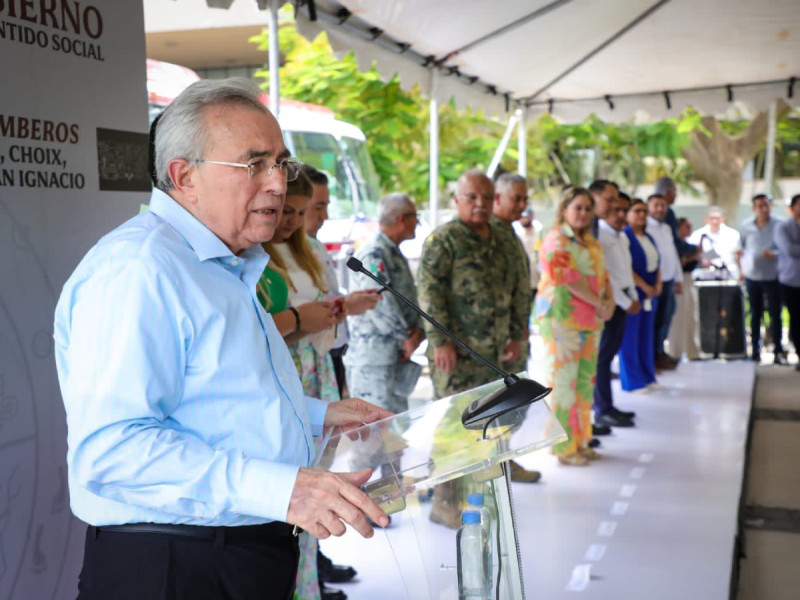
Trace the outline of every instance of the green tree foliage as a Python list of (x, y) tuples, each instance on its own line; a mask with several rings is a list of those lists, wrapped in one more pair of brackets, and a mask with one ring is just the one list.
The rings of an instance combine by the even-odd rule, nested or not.
[[(408, 91), (402, 89), (398, 77), (383, 82), (374, 64), (365, 72), (360, 71), (354, 55), (348, 52), (341, 60), (335, 57), (324, 32), (310, 42), (297, 33), (289, 13), (284, 10), (279, 35), (279, 46), (283, 59), (280, 70), (281, 92), (283, 97), (325, 106), (331, 109), (339, 119), (357, 124), (366, 134), (368, 146), (384, 191), (404, 191), (419, 199), (427, 198), (429, 186), (428, 150), (429, 142), (429, 105), (416, 86)], [(440, 187), (453, 180), (466, 169), (487, 164), (502, 130), (502, 125), (486, 120), (480, 112), (458, 111), (451, 102), (440, 107)], [(268, 30), (252, 39), (264, 49), (268, 48)], [(255, 74), (265, 80), (261, 87), (268, 89), (269, 71), (265, 69)]]

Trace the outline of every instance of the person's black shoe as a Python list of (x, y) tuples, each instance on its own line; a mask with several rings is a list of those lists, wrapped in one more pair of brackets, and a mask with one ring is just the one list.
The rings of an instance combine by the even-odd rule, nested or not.
[(620, 416), (610, 412), (602, 415), (595, 415), (595, 423), (600, 425), (612, 427), (633, 427), (634, 423), (631, 419)]
[(592, 424), (592, 432), (594, 436), (600, 436), (607, 435), (611, 434), (611, 427), (601, 424)]
[(586, 445), (590, 448), (596, 448), (600, 446), (601, 445), (601, 441), (600, 440), (596, 438), (592, 438)]
[(655, 367), (657, 371), (670, 370), (675, 370), (677, 367), (677, 362), (673, 362), (666, 354), (662, 354), (655, 358)]
[(636, 413), (632, 411), (624, 411), (620, 410), (615, 407), (612, 407), (609, 412), (610, 413), (630, 420), (636, 418)]
[(318, 578), (320, 582), (335, 583), (340, 583), (347, 582), (353, 579), (357, 573), (353, 567), (349, 566), (334, 564), (331, 559), (318, 550), (317, 557)]
[[(751, 360), (756, 363), (760, 363), (761, 359), (761, 357), (760, 353), (753, 353), (751, 357)], [(776, 356), (776, 364), (777, 362), (777, 354)]]
[(320, 596), (322, 600), (347, 600), (347, 596), (341, 589), (331, 588), (320, 582)]

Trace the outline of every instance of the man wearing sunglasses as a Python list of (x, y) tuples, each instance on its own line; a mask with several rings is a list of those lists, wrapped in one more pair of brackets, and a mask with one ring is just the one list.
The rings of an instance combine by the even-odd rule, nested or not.
[(346, 522), (367, 538), (374, 533), (368, 519), (385, 526), (387, 516), (359, 488), (371, 473), (336, 474), (309, 467), (315, 459), (314, 437), (326, 426), (353, 427), (391, 414), (359, 399), (330, 404), (304, 397), (296, 369), (275, 324), (258, 303), (255, 286), (269, 259), (259, 244), (272, 238), (281, 212), (286, 183), (296, 177), (298, 168), (285, 148), (278, 122), (259, 101), (260, 89), (245, 79), (195, 82), (164, 111), (155, 131), (155, 188), (147, 211), (110, 232), (92, 248), (66, 283), (56, 309), (54, 332), (58, 373), (68, 421), (68, 459), (71, 508), (88, 525), (79, 599), (188, 598), (292, 598), (298, 558), (297, 527), (319, 538), (344, 534)]

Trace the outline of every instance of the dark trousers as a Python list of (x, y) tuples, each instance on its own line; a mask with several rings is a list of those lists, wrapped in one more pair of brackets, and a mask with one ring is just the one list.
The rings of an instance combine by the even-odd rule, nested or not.
[(669, 333), (669, 329), (674, 315), (676, 305), (674, 287), (674, 281), (665, 281), (662, 285), (662, 292), (659, 296), (657, 306), (655, 310), (654, 339), (655, 345), (654, 350), (656, 358), (664, 353), (664, 345)]
[(789, 313), (790, 320), (789, 329), (789, 336), (799, 356), (800, 356), (800, 287), (796, 287), (782, 284), (780, 285), (783, 298), (783, 302)]
[(613, 408), (613, 400), (611, 388), (611, 364), (614, 357), (620, 349), (624, 337), (627, 313), (617, 305), (611, 318), (605, 324), (601, 337), (599, 345), (593, 405), (595, 416), (606, 414)]
[[(79, 580), (79, 600), (287, 600), (293, 597), (299, 556), (297, 539), (285, 523), (276, 536), (268, 525), (242, 528), (215, 528), (226, 531), (213, 539), (205, 539), (176, 534), (108, 531), (90, 526), (86, 535), (84, 561)], [(234, 530), (249, 531), (245, 534), (225, 534)]]
[(775, 352), (782, 352), (781, 293), (780, 286), (777, 280), (769, 281), (760, 281), (745, 279), (745, 285), (750, 305), (752, 353), (759, 354), (761, 349), (760, 338), (761, 323), (764, 310), (764, 298), (766, 297)]

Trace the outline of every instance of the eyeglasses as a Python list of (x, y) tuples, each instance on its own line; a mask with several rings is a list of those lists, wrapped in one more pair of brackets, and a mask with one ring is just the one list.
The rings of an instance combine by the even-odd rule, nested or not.
[(245, 169), (247, 170), (248, 176), (251, 180), (264, 172), (267, 176), (271, 176), (277, 167), (284, 178), (289, 182), (296, 180), (299, 174), (302, 163), (294, 158), (287, 158), (269, 165), (266, 158), (258, 158), (245, 163), (236, 163), (232, 162), (203, 159), (193, 159), (192, 162), (198, 163), (206, 163)]
[(494, 199), (494, 195), (490, 194), (479, 195), (474, 193), (470, 193), (468, 194), (457, 194), (458, 197), (470, 203), (474, 203), (479, 201), (484, 202), (492, 202)]
[(413, 217), (413, 218), (418, 220), (418, 213), (416, 212), (410, 212), (408, 213), (404, 213), (403, 212), (402, 217)]

